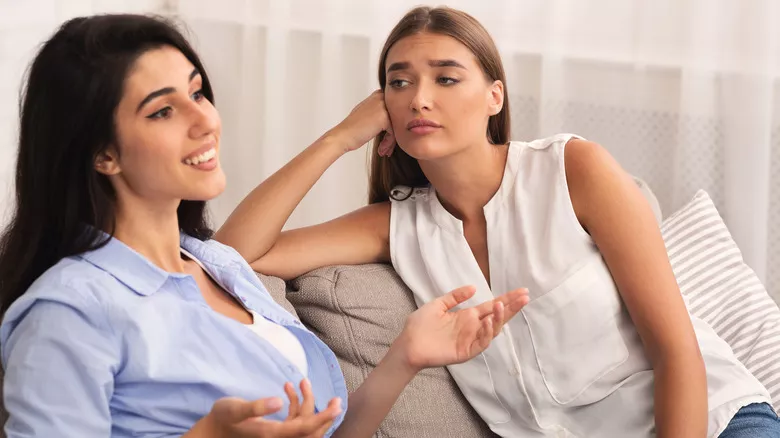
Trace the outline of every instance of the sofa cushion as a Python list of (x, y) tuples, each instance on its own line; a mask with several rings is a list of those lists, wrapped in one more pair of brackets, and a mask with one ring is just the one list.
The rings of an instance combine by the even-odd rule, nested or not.
[(671, 264), (690, 313), (710, 325), (720, 337), (728, 343), (737, 357), (746, 367), (770, 392), (775, 409), (780, 411), (780, 310), (751, 268), (744, 263), (741, 253), (707, 193), (700, 190), (689, 203), (665, 220), (661, 229), (667, 248)]
[[(339, 360), (349, 391), (354, 391), (383, 357), (393, 341), (401, 333), (407, 315), (416, 309), (411, 292), (389, 265), (363, 265), (359, 266), (327, 267), (313, 271), (291, 282), (292, 290), (286, 296), (295, 307), (302, 321), (334, 351)], [(374, 436), (383, 438), (496, 437), (467, 402), (445, 368), (435, 368), (422, 371), (404, 391)]]

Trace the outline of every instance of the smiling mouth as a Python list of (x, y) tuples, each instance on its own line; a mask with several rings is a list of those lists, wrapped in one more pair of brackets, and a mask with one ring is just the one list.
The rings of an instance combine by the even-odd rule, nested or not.
[(216, 147), (212, 147), (212, 148), (198, 155), (191, 157), (186, 158), (183, 162), (188, 165), (196, 166), (200, 164), (205, 163), (212, 160), (216, 157)]

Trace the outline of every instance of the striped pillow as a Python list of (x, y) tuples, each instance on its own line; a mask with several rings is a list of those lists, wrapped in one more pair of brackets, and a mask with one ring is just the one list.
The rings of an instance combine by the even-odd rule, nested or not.
[(752, 270), (743, 261), (741, 253), (707, 193), (701, 189), (689, 203), (662, 223), (661, 228), (671, 263), (679, 285), (691, 314), (708, 323), (731, 347), (737, 357), (770, 392), (775, 409), (780, 411), (780, 310)]

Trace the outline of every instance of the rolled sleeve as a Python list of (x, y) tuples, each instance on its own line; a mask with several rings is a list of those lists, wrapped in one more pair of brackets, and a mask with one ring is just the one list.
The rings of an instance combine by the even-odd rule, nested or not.
[(99, 320), (105, 319), (96, 303), (88, 303), (84, 298), (77, 307), (59, 302), (39, 300), (31, 304), (26, 313), (15, 322), (3, 342), (2, 353), (5, 370), (3, 397), (10, 418), (4, 427), (8, 438), (47, 437), (106, 437), (111, 435), (111, 416), (109, 406), (114, 387), (114, 376), (119, 364), (119, 348), (108, 325)]

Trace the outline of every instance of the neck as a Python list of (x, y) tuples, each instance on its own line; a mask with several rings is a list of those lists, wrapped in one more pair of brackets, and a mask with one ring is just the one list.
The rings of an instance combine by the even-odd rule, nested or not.
[(116, 224), (114, 237), (121, 241), (146, 258), (155, 265), (168, 272), (184, 272), (185, 266), (180, 254), (180, 232), (176, 210), (178, 203), (161, 206), (125, 200), (117, 203)]
[(461, 220), (468, 220), (483, 215), (483, 208), (492, 198), (498, 190), (502, 181), (507, 158), (508, 146), (504, 145), (494, 145), (486, 141), (465, 148), (457, 153), (438, 160), (420, 161), (421, 168), (431, 184), (435, 188), (441, 203), (452, 215)]

